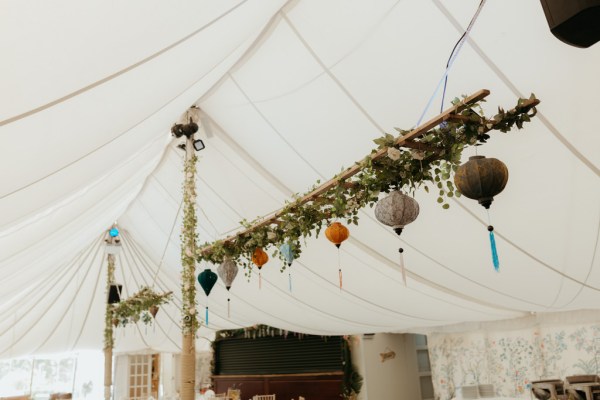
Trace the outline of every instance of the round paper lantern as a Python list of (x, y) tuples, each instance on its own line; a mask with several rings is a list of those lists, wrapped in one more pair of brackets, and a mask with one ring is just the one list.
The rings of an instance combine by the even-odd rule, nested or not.
[(217, 274), (216, 274), (209, 269), (205, 269), (203, 272), (198, 275), (198, 281), (207, 296), (209, 295), (211, 291), (217, 280)]
[(225, 259), (219, 266), (217, 270), (219, 276), (224, 283), (227, 290), (230, 290), (232, 284), (234, 280), (237, 275), (239, 269), (237, 265), (233, 260), (229, 259)]
[(494, 158), (487, 158), (484, 156), (471, 156), (469, 161), (459, 167), (456, 172), (454, 179), (456, 186), (462, 194), (469, 198), (477, 200), (484, 208), (489, 209), (495, 195), (499, 194), (505, 188), (508, 178), (508, 170), (505, 164), (499, 160)]
[(283, 243), (279, 248), (279, 250), (288, 266), (292, 267), (291, 266), (294, 259), (294, 254), (291, 245), (288, 243)]
[(404, 194), (399, 191), (393, 191), (383, 199), (379, 200), (375, 208), (375, 216), (379, 222), (392, 227), (397, 234), (400, 235), (404, 226), (409, 224), (415, 220), (419, 214), (419, 203), (413, 198)]
[(258, 267), (259, 271), (265, 263), (266, 264), (269, 259), (268, 255), (262, 248), (258, 247), (257, 247), (253, 253), (252, 258), (252, 262)]
[(342, 242), (346, 240), (350, 236), (349, 231), (344, 225), (339, 222), (334, 222), (325, 230), (325, 234), (328, 240), (332, 242), (335, 246), (339, 248)]
[(114, 227), (112, 227), (109, 231), (109, 233), (110, 237), (114, 237), (112, 238), (119, 236), (119, 232), (118, 228)]

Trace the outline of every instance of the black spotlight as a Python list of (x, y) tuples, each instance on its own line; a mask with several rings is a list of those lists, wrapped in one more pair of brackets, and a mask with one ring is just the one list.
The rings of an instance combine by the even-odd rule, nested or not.
[(197, 151), (203, 150), (205, 147), (205, 145), (202, 140), (198, 139), (196, 140), (194, 140), (193, 143), (194, 149)]
[(192, 121), (190, 120), (191, 121), (187, 124), (176, 124), (172, 126), (171, 131), (174, 136), (178, 138), (182, 137), (180, 136), (185, 136), (189, 138), (195, 133), (198, 131), (198, 125)]
[(123, 285), (119, 284), (111, 284), (109, 289), (108, 304), (115, 304), (120, 302), (120, 296), (122, 289)]
[(557, 38), (566, 43), (576, 47), (587, 48), (594, 44), (600, 40), (600, 0), (541, 0), (542, 5), (551, 31)]

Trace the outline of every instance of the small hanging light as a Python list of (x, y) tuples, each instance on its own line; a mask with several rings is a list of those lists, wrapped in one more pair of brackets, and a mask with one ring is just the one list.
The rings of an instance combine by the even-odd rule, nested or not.
[[(217, 269), (218, 274), (221, 279), (224, 283), (227, 290), (229, 292), (233, 282), (237, 275), (239, 269), (236, 263), (232, 260), (228, 258), (221, 263)], [(228, 318), (230, 318), (230, 299), (228, 295)]]
[[(374, 211), (376, 219), (380, 222), (393, 228), (397, 235), (401, 234), (404, 227), (416, 220), (419, 214), (419, 203), (413, 198), (406, 195), (399, 191), (392, 191), (388, 196), (378, 201)], [(404, 248), (399, 248), (400, 269), (401, 269), (403, 281), (406, 287), (406, 273), (404, 261)]]
[(262, 284), (262, 279), (261, 270), (264, 264), (266, 264), (269, 259), (268, 255), (262, 248), (258, 247), (254, 250), (252, 257), (252, 262), (258, 267), (259, 271), (259, 289), (261, 288)]
[(294, 253), (290, 244), (286, 242), (282, 244), (279, 248), (279, 250), (288, 266), (289, 287), (290, 293), (292, 290), (291, 267), (294, 260)]
[(218, 278), (216, 274), (209, 269), (205, 269), (203, 272), (198, 275), (198, 281), (200, 285), (203, 289), (207, 297), (207, 304), (205, 310), (205, 318), (207, 327), (209, 323), (208, 310), (208, 297)]
[[(468, 162), (461, 165), (457, 170), (454, 177), (455, 184), (461, 194), (469, 198), (477, 200), (488, 211), (495, 196), (503, 191), (508, 181), (508, 170), (505, 164), (501, 161), (497, 159), (478, 155), (470, 157)], [(499, 271), (499, 261), (494, 233), (494, 229), (489, 220), (489, 211), (488, 212), (488, 228), (493, 264), (496, 271)]]
[(343, 278), (340, 259), (340, 247), (343, 242), (348, 239), (350, 235), (349, 230), (344, 225), (339, 222), (331, 223), (325, 231), (325, 234), (328, 240), (334, 244), (338, 249), (338, 265), (339, 285), (341, 290), (343, 286)]

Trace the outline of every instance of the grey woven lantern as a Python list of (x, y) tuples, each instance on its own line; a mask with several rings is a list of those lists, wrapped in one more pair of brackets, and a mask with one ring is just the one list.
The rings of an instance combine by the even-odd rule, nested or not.
[(393, 191), (386, 197), (378, 201), (378, 202), (375, 208), (375, 216), (379, 222), (392, 227), (397, 234), (400, 235), (404, 227), (414, 221), (418, 217), (419, 211), (419, 203), (411, 197), (406, 195), (399, 191)]
[[(237, 275), (239, 268), (233, 260), (229, 259), (225, 259), (219, 266), (217, 269), (217, 272), (219, 276), (224, 283), (227, 290), (229, 291), (234, 280)], [(228, 317), (230, 317), (230, 299), (228, 296)]]
[[(414, 221), (418, 217), (419, 211), (419, 203), (411, 197), (406, 195), (399, 191), (393, 191), (383, 199), (379, 200), (375, 208), (375, 215), (378, 221), (393, 228), (397, 235), (401, 234), (404, 227)], [(403, 281), (406, 287), (406, 272), (404, 260), (404, 250), (401, 246), (399, 249), (399, 264)]]

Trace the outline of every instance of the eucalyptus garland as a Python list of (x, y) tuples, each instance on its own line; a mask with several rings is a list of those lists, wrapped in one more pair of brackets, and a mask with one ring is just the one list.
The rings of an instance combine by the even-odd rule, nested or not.
[[(320, 185), (320, 180), (304, 195), (296, 194), (291, 201), (287, 201), (275, 224), (266, 225), (258, 224), (260, 219), (250, 222), (241, 220), (241, 225), (249, 229), (237, 235), (234, 240), (221, 240), (201, 246), (196, 252), (197, 259), (219, 264), (227, 257), (244, 267), (248, 277), (251, 271), (251, 255), (255, 248), (274, 246), (273, 256), (281, 256), (276, 248), (283, 243), (289, 243), (296, 259), (301, 254), (301, 241), (313, 235), (318, 236), (322, 228), (335, 219), (345, 220), (350, 224), (358, 224), (358, 211), (366, 206), (373, 207), (376, 203), (380, 193), (401, 190), (412, 194), (421, 187), (427, 192), (436, 191), (437, 201), (445, 209), (449, 208), (448, 198), (461, 195), (453, 185), (452, 175), (459, 166), (464, 148), (483, 144), (491, 137), (486, 133), (492, 130), (507, 132), (516, 127), (520, 129), (535, 116), (537, 102), (533, 93), (529, 99), (519, 99), (515, 108), (508, 111), (499, 108), (497, 114), (490, 118), (485, 117), (479, 102), (468, 104), (458, 98), (453, 100), (454, 106), (462, 106), (462, 110), (438, 126), (411, 141), (412, 147), (408, 149), (396, 145), (396, 141), (410, 131), (396, 128), (400, 136), (396, 137), (389, 133), (373, 141), (378, 146), (358, 164), (360, 171), (349, 179), (339, 178), (337, 184), (324, 193), (307, 202), (302, 202), (302, 198), (311, 193)], [(382, 149), (386, 149), (386, 156), (377, 158), (372, 156)], [(285, 262), (280, 269), (285, 270)]]
[[(107, 302), (106, 306), (105, 315), (104, 342), (104, 349), (111, 349), (114, 347), (113, 324), (112, 325), (113, 317), (113, 306)], [(115, 256), (109, 253), (108, 258), (107, 285), (106, 290), (107, 296), (110, 289), (110, 285), (115, 282)]]
[(129, 323), (135, 323), (141, 320), (146, 324), (150, 323), (153, 318), (150, 312), (151, 307), (157, 307), (170, 301), (172, 297), (172, 292), (162, 293), (157, 293), (147, 286), (143, 286), (140, 290), (127, 299), (120, 302), (114, 305), (112, 311), (112, 324), (116, 326), (125, 326)]
[(196, 193), (195, 186), (197, 157), (194, 155), (185, 160), (184, 166), (184, 171), (185, 177), (183, 185), (183, 224), (181, 238), (182, 284), (182, 331), (184, 335), (194, 335), (199, 326), (196, 314), (195, 259), (195, 252), (197, 240), (197, 235), (196, 231), (197, 219), (195, 206), (196, 202)]

